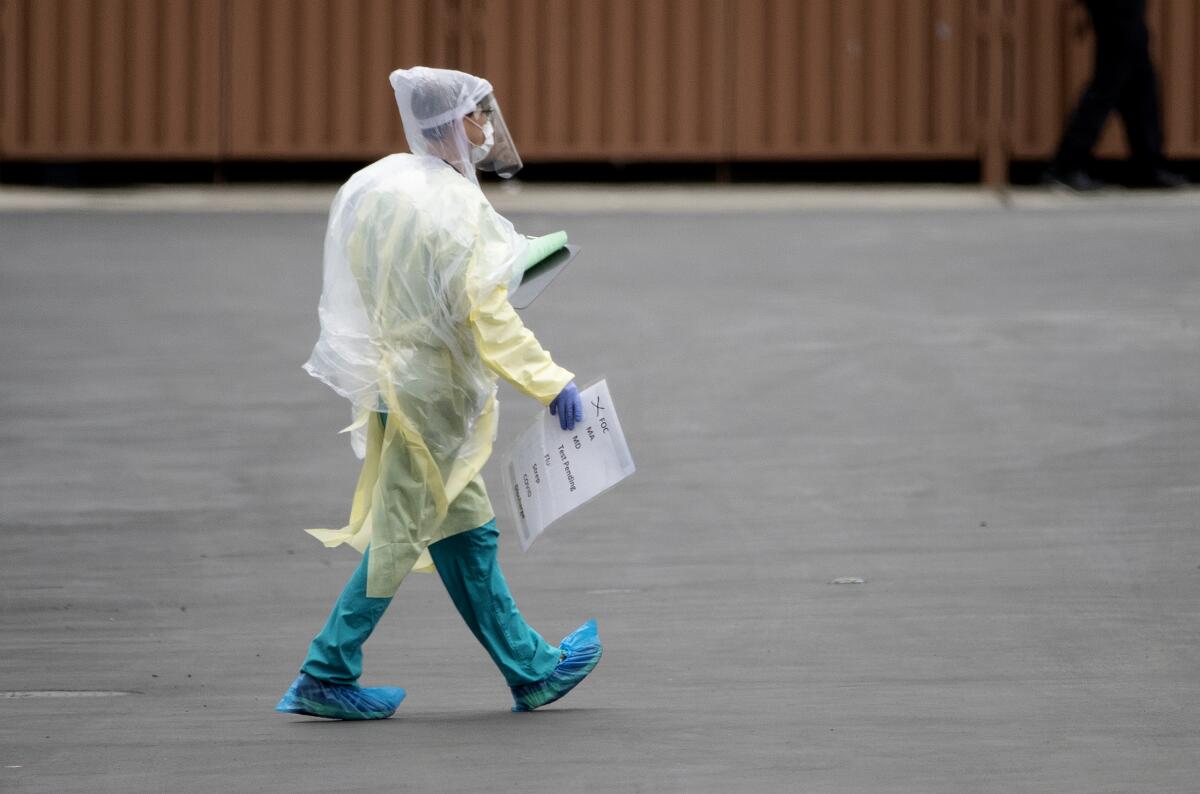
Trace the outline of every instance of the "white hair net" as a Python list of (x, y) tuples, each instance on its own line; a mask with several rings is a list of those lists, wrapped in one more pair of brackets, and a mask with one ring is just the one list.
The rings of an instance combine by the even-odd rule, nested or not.
[[(473, 182), (477, 181), (475, 168), (492, 171), (505, 178), (511, 177), (523, 166), (494, 96), (492, 86), (487, 80), (458, 71), (417, 66), (392, 72), (389, 79), (395, 93), (407, 141), (413, 154), (436, 157), (448, 163)], [(467, 136), (463, 124), (474, 124), (487, 133), (484, 145), (474, 146)]]

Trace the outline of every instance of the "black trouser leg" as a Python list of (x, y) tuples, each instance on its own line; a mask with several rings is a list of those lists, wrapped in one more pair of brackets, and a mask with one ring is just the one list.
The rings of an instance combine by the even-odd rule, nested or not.
[(1136, 58), (1118, 100), (1117, 109), (1122, 119), (1133, 160), (1142, 168), (1157, 168), (1163, 160), (1163, 136), (1157, 79), (1148, 48), (1148, 33), (1136, 50)]
[[(1145, 24), (1145, 3), (1141, 0), (1087, 0), (1087, 5), (1095, 33), (1095, 54), (1092, 80), (1082, 95), (1065, 128), (1060, 146), (1054, 160), (1054, 168), (1062, 174), (1084, 167), (1110, 113), (1121, 104), (1132, 78), (1140, 72), (1143, 63), (1148, 61), (1148, 36)], [(1144, 97), (1129, 100), (1131, 108), (1145, 101)]]

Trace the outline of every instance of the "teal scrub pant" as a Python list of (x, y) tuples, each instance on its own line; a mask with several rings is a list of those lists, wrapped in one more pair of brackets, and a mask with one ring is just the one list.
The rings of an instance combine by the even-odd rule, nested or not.
[[(525, 622), (516, 606), (497, 561), (498, 531), (494, 519), (479, 527), (431, 544), (429, 549), (439, 574), (454, 604), (472, 632), (494, 661), (510, 687), (541, 681), (549, 677), (559, 662), (560, 649), (550, 645)], [(362, 646), (370, 635), (392, 599), (366, 597), (369, 551), (344, 588), (323, 629), (312, 641), (302, 671), (320, 680), (335, 684), (355, 685), (362, 672)]]

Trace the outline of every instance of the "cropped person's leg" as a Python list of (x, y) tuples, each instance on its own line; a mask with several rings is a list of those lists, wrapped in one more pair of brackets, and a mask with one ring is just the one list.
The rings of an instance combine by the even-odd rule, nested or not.
[(330, 683), (342, 685), (355, 685), (362, 672), (362, 646), (370, 635), (392, 599), (388, 598), (371, 598), (366, 596), (369, 550), (366, 551), (360, 564), (346, 585), (334, 606), (324, 627), (311, 643), (308, 655), (300, 670), (314, 678)]
[(1134, 163), (1145, 172), (1161, 167), (1163, 160), (1163, 136), (1158, 83), (1149, 48), (1149, 34), (1142, 9), (1142, 14), (1129, 16), (1123, 30), (1131, 56), (1129, 78), (1123, 88), (1118, 103), (1118, 111), (1121, 116)]
[(1157, 78), (1148, 55), (1138, 66), (1123, 91), (1118, 104), (1118, 110), (1122, 118), (1133, 161), (1142, 168), (1155, 168), (1163, 164), (1163, 137)]
[(1085, 167), (1109, 115), (1116, 107), (1129, 75), (1131, 59), (1128, 37), (1122, 27), (1124, 16), (1119, 9), (1109, 5), (1110, 0), (1088, 0), (1087, 5), (1093, 24), (1095, 42), (1092, 78), (1079, 100), (1065, 127), (1053, 164), (1054, 172), (1067, 174)]
[(499, 533), (494, 519), (475, 529), (453, 535), (429, 546), (429, 550), (442, 580), (456, 607), (470, 629), (494, 661), (510, 687), (544, 680), (552, 674), (561, 657), (560, 649), (548, 643), (526, 623), (515, 604), (497, 560), (497, 541)]
[(1133, 159), (1145, 165), (1156, 165), (1162, 154), (1162, 135), (1157, 80), (1150, 53), (1149, 33), (1145, 18), (1145, 4), (1141, 2), (1116, 3), (1121, 18), (1112, 35), (1120, 38), (1122, 51), (1128, 54), (1125, 59), (1127, 78), (1118, 97), (1117, 109), (1122, 118)]

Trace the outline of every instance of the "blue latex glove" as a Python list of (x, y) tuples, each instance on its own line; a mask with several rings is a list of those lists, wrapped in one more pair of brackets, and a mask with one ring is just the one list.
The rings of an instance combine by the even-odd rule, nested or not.
[(561, 428), (565, 430), (572, 430), (577, 422), (581, 422), (583, 418), (583, 409), (581, 397), (575, 384), (572, 382), (567, 385), (551, 403), (549, 407), (550, 414), (558, 416)]

